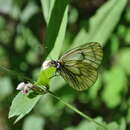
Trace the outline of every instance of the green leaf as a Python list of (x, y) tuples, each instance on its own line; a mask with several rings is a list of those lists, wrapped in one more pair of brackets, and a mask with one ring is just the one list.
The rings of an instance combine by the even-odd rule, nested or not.
[[(80, 122), (80, 124), (78, 126), (75, 127), (68, 127), (68, 128), (66, 128), (65, 130), (103, 130), (104, 129), (96, 125), (93, 122), (89, 122), (89, 121), (84, 120)], [(98, 122), (103, 123), (102, 119), (98, 117), (98, 118), (95, 119)], [(105, 130), (105, 129), (104, 130)]]
[[(61, 46), (63, 42), (65, 32), (66, 28), (67, 20), (67, 15), (68, 7), (67, 9), (68, 0), (56, 0), (54, 4), (54, 6), (51, 13), (51, 17), (50, 17), (46, 33), (45, 43), (47, 48), (46, 51), (46, 55), (48, 55), (53, 48), (53, 46), (57, 51), (60, 47), (61, 50)], [(57, 48), (55, 47), (54, 46), (54, 45), (56, 46), (58, 44)], [(52, 55), (51, 55), (51, 56), (55, 57)], [(57, 54), (56, 52), (55, 54)]]
[(121, 24), (118, 25), (117, 35), (123, 38), (124, 37), (125, 37), (127, 29), (127, 27), (125, 25)]
[[(90, 129), (90, 130), (103, 129), (99, 127), (92, 122), (84, 121), (82, 121), (77, 128), (77, 130), (85, 130)], [(102, 123), (102, 122), (101, 118), (96, 118), (98, 119), (94, 119), (97, 121)]]
[(124, 38), (127, 44), (130, 44), (130, 27), (128, 28), (127, 29), (126, 34), (125, 38)]
[(119, 45), (119, 40), (117, 35), (112, 35), (111, 38), (111, 55), (114, 55), (112, 56), (116, 55), (117, 51), (118, 53)]
[(25, 120), (23, 125), (23, 129), (21, 130), (43, 130), (43, 127), (45, 123), (44, 119), (42, 117), (34, 115), (30, 115), (32, 116), (28, 116)]
[(128, 98), (128, 107), (127, 118), (127, 122), (130, 123), (130, 98)]
[(123, 70), (119, 65), (116, 65), (112, 67), (110, 71), (108, 71), (104, 72), (104, 76), (103, 74), (105, 86), (103, 91), (102, 92), (102, 98), (108, 107), (113, 108), (117, 106), (117, 105), (121, 103), (121, 97), (120, 93), (124, 90), (124, 88), (126, 85), (126, 80), (127, 82), (125, 72)]
[(21, 93), (20, 93), (17, 95), (16, 96), (13, 101), (10, 108), (9, 114), (9, 118), (16, 116), (17, 116), (17, 120), (16, 118), (15, 123), (19, 121), (21, 119), (27, 114), (31, 111), (36, 104), (40, 98), (42, 96), (37, 96), (33, 98), (29, 98), (25, 95)]
[(35, 3), (31, 1), (31, 2), (28, 3), (30, 4), (27, 4), (20, 16), (21, 21), (25, 23), (28, 22), (28, 21), (33, 15), (37, 13), (39, 9), (38, 8), (38, 7)]
[(130, 48), (125, 48), (121, 50), (118, 56), (118, 62), (119, 62), (121, 66), (128, 75), (130, 75), (130, 61), (129, 63), (130, 55)]
[(50, 67), (44, 70), (41, 70), (37, 80), (35, 84), (36, 85), (40, 86), (44, 86), (48, 85), (51, 78), (52, 76), (53, 78), (54, 73), (56, 70), (56, 68), (52, 67)]
[[(89, 42), (95, 41), (101, 43), (103, 45), (107, 41), (111, 34), (118, 22), (120, 18), (127, 1), (128, 0), (118, 0), (120, 1), (114, 0), (110, 0), (104, 4), (90, 20), (89, 23), (89, 29), (87, 32), (85, 28), (82, 28), (78, 34), (77, 35), (73, 42), (74, 45), (72, 46), (76, 46), (80, 43), (81, 44), (83, 44)], [(82, 43), (81, 42), (82, 40)]]
[(79, 13), (78, 15), (78, 10), (76, 8), (72, 8), (69, 16), (68, 21), (70, 24), (73, 24), (77, 21), (78, 17)]
[[(64, 17), (62, 21), (61, 25), (59, 29), (58, 35), (57, 35), (55, 43), (53, 48), (49, 54), (48, 58), (50, 58), (50, 57), (54, 59), (58, 59), (61, 52), (62, 47), (65, 35), (67, 23), (68, 13), (68, 8), (66, 8), (64, 15)], [(50, 46), (49, 43), (50, 42), (52, 41), (48, 41), (48, 46)], [(50, 40), (49, 38), (48, 40)]]
[[(66, 83), (64, 79), (60, 76), (57, 76), (53, 78), (52, 79), (50, 82), (51, 90), (54, 91), (55, 91), (63, 87)], [(56, 84), (55, 85), (55, 83), (56, 83)]]
[[(49, 117), (53, 119), (58, 116), (60, 115), (60, 112), (58, 111), (57, 110), (57, 104), (54, 104), (53, 99), (51, 96), (46, 95), (42, 98), (41, 98), (38, 104), (39, 105), (37, 105), (35, 110), (39, 112), (40, 114), (46, 116), (44, 117)], [(59, 113), (59, 115), (57, 115), (57, 111)]]
[[(69, 127), (64, 130), (103, 130), (103, 129), (97, 126), (92, 122), (89, 122), (85, 120), (84, 120), (80, 122), (78, 126), (73, 127)], [(126, 124), (124, 119), (121, 119), (120, 123), (119, 124), (116, 122), (112, 122), (107, 124), (105, 123), (108, 129), (109, 130), (126, 130)], [(97, 117), (99, 118), (94, 119), (99, 122), (104, 123), (104, 122), (101, 117)]]
[(129, 23), (130, 21), (130, 7), (128, 6), (125, 16), (126, 19)]
[(124, 118), (123, 117), (120, 121), (120, 125), (118, 129), (119, 130), (126, 130), (126, 122)]
[(44, 18), (47, 24), (48, 24), (50, 17), (52, 9), (54, 5), (55, 0), (41, 0), (42, 7)]
[(121, 118), (120, 123), (114, 122), (112, 122), (107, 125), (108, 129), (109, 130), (126, 130), (126, 123), (124, 119), (122, 119)]

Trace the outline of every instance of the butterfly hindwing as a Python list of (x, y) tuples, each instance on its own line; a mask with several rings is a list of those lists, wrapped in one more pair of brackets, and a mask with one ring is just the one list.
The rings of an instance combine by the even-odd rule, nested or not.
[(97, 70), (102, 60), (103, 54), (102, 49), (99, 43), (92, 42), (92, 43), (85, 44), (81, 46), (75, 48), (71, 50), (66, 52), (58, 61), (59, 61), (61, 65), (61, 69), (59, 72), (62, 77), (66, 80), (67, 80), (70, 86), (77, 90), (81, 91), (92, 86), (95, 82), (97, 78)]
[(68, 69), (63, 67), (61, 71), (60, 70), (60, 74), (67, 82), (68, 80), (69, 85), (73, 88), (79, 91), (81, 91), (92, 86), (95, 82), (97, 78), (97, 72), (92, 66), (92, 68), (88, 65), (87, 69), (85, 68), (78, 68), (80, 72), (81, 73), (75, 73), (75, 71), (71, 71)]

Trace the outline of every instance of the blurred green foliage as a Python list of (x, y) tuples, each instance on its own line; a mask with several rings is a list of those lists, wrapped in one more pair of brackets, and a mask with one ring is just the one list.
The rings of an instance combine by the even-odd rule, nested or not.
[[(58, 59), (59, 55), (71, 47), (93, 41), (100, 42), (104, 49), (104, 57), (103, 62), (99, 71), (99, 77), (95, 85), (91, 88), (83, 92), (78, 92), (70, 88), (60, 76), (56, 77), (51, 80), (50, 85), (50, 89), (67, 102), (72, 104), (85, 113), (86, 113), (100, 122), (105, 124), (111, 130), (121, 130), (130, 129), (130, 84), (130, 9), (130, 3), (125, 0), (93, 0), (89, 1), (81, 0), (72, 0), (67, 8), (66, 7), (68, 1), (64, 0), (62, 6), (60, 0), (44, 0), (38, 1), (34, 0), (30, 1), (24, 0), (23, 1), (17, 0), (0, 0), (0, 65), (7, 67), (25, 75), (33, 79), (36, 79), (42, 63), (47, 58)], [(48, 95), (43, 96), (34, 108), (32, 112), (15, 125), (13, 125), (13, 119), (9, 119), (7, 118), (10, 106), (15, 95), (17, 94), (16, 87), (19, 82), (24, 80), (14, 76), (8, 75), (0, 70), (0, 130), (33, 130), (31, 129), (46, 130), (101, 130), (93, 123), (87, 121), (72, 111), (65, 107), (62, 103), (58, 102), (50, 96)], [(23, 111), (22, 106), (24, 107), (24, 103), (21, 102), (21, 111), (16, 112), (16, 114)], [(35, 104), (32, 98), (27, 102)], [(18, 99), (21, 95), (19, 93), (17, 97)]]

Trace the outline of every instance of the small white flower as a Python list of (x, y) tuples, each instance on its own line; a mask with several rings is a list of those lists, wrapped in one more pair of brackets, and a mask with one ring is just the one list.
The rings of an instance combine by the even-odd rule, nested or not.
[(25, 88), (26, 84), (27, 83), (22, 82), (20, 83), (19, 83), (16, 89), (19, 90), (23, 90)]
[(33, 86), (33, 84), (31, 83), (26, 83), (22, 82), (19, 84), (18, 85), (16, 89), (19, 90), (24, 94), (28, 93), (29, 91)]

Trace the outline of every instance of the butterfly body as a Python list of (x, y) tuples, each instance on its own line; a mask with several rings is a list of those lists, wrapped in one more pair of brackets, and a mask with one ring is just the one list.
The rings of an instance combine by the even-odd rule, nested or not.
[(103, 53), (102, 48), (99, 43), (95, 42), (91, 42), (72, 49), (68, 51), (56, 61), (52, 60), (47, 63), (48, 66), (51, 66), (56, 67), (58, 73), (68, 82), (71, 87), (79, 91), (81, 91), (92, 86), (96, 81), (98, 73), (97, 74), (97, 70), (99, 66), (101, 63), (103, 57)]

